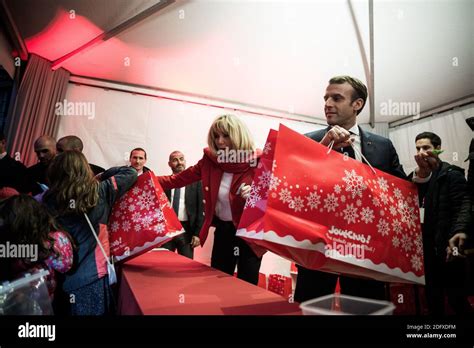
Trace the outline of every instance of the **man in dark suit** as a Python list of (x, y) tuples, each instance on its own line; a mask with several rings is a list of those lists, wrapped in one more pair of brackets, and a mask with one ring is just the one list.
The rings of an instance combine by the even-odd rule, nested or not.
[(42, 193), (47, 187), (46, 173), (49, 165), (52, 161), (56, 155), (56, 143), (55, 139), (50, 136), (44, 135), (35, 140), (34, 146), (34, 150), (38, 158), (38, 163), (34, 165), (27, 168), (27, 174), (30, 187), (31, 186), (30, 190), (34, 196), (35, 195)]
[[(76, 151), (83, 152), (83, 144), (82, 140), (78, 137), (74, 135), (69, 135), (63, 137), (57, 141), (56, 145), (57, 153), (61, 153), (65, 151)], [(89, 165), (94, 174), (97, 175), (105, 171), (105, 169), (101, 167), (94, 164), (89, 163)]]
[[(324, 98), (325, 102), (325, 111), (328, 127), (306, 135), (312, 139), (326, 146), (334, 141), (333, 148), (344, 153), (348, 156), (365, 163), (358, 152), (361, 152), (373, 167), (403, 179), (407, 179), (399, 160), (396, 150), (390, 140), (375, 134), (362, 130), (357, 124), (356, 117), (363, 110), (367, 97), (367, 88), (360, 80), (347, 76), (340, 76), (330, 79)], [(298, 265), (298, 273), (295, 294), (295, 301), (302, 302), (314, 298), (334, 293), (338, 275), (314, 270), (310, 270)], [(373, 280), (343, 276), (339, 276), (341, 293), (348, 295), (377, 299), (387, 299), (385, 283)], [(418, 178), (424, 178), (430, 175), (430, 168), (424, 165), (417, 169)], [(355, 152), (351, 144), (359, 150)]]
[(27, 181), (27, 169), (18, 159), (18, 161), (9, 156), (6, 149), (6, 139), (3, 133), (0, 131), (0, 188), (8, 187), (16, 190), (21, 193), (28, 193), (30, 188)]
[[(204, 218), (203, 213), (203, 199), (201, 182), (197, 182), (178, 189), (166, 190), (165, 192), (183, 227), (186, 233), (177, 236), (172, 240), (164, 244), (163, 247), (173, 251), (177, 250), (179, 254), (192, 259), (194, 254), (193, 252), (194, 248), (200, 245), (199, 233), (203, 223)], [(170, 154), (168, 164), (172, 170), (174, 175), (183, 171), (186, 167), (186, 161), (184, 155), (179, 151), (174, 151)]]

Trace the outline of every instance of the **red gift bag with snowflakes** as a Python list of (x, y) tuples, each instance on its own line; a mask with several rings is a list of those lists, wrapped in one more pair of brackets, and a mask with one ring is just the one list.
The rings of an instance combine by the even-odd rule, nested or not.
[(158, 247), (176, 236), (185, 232), (180, 223), (156, 177), (150, 170), (138, 177), (136, 182), (114, 205), (111, 212), (108, 228), (110, 232), (110, 251), (115, 261), (123, 261), (137, 256), (153, 248)]
[(423, 250), (416, 185), (381, 171), (334, 151), (280, 124), (279, 131), (270, 131), (264, 151), (255, 174), (250, 196), (247, 200), (236, 235), (248, 242), (269, 250), (307, 268), (386, 281), (424, 284)]

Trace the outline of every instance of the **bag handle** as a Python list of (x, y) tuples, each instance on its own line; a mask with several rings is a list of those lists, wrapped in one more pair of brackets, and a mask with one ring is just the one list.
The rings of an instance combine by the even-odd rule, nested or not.
[[(361, 157), (368, 165), (371, 169), (375, 175), (377, 175), (376, 171), (370, 163), (362, 153), (362, 152), (357, 149), (353, 143), (350, 144), (356, 153), (358, 153)], [(334, 144), (334, 140), (332, 140), (328, 146), (328, 150), (327, 153), (328, 155), (333, 148)]]
[(93, 227), (91, 222), (86, 213), (84, 213), (85, 218), (87, 221), (90, 228), (103, 255), (107, 263), (107, 267), (109, 276), (109, 284), (111, 285), (117, 282), (115, 270), (113, 263), (110, 262), (109, 258), (106, 253), (104, 248), (98, 237), (94, 228)]

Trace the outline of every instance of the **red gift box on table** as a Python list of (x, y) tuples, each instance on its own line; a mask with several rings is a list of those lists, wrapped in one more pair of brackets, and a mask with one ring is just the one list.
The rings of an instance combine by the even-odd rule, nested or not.
[(279, 131), (270, 131), (240, 222), (237, 235), (252, 244), (267, 249), (307, 268), (386, 281), (424, 284), (423, 250), (416, 185), (363, 164), (336, 151), (331, 151), (326, 147), (280, 124)]
[(110, 251), (115, 261), (121, 261), (135, 257), (153, 248), (158, 247), (176, 236), (185, 232), (180, 223), (156, 177), (150, 170), (138, 177), (136, 182), (114, 205), (111, 212), (108, 228), (110, 232)]

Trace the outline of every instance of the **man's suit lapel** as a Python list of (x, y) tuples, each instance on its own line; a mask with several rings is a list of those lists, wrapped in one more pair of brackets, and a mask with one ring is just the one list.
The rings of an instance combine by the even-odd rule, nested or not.
[(185, 195), (185, 205), (187, 209), (188, 211), (189, 209), (189, 203), (192, 202), (192, 198), (194, 194), (195, 187), (194, 183), (186, 186)]

